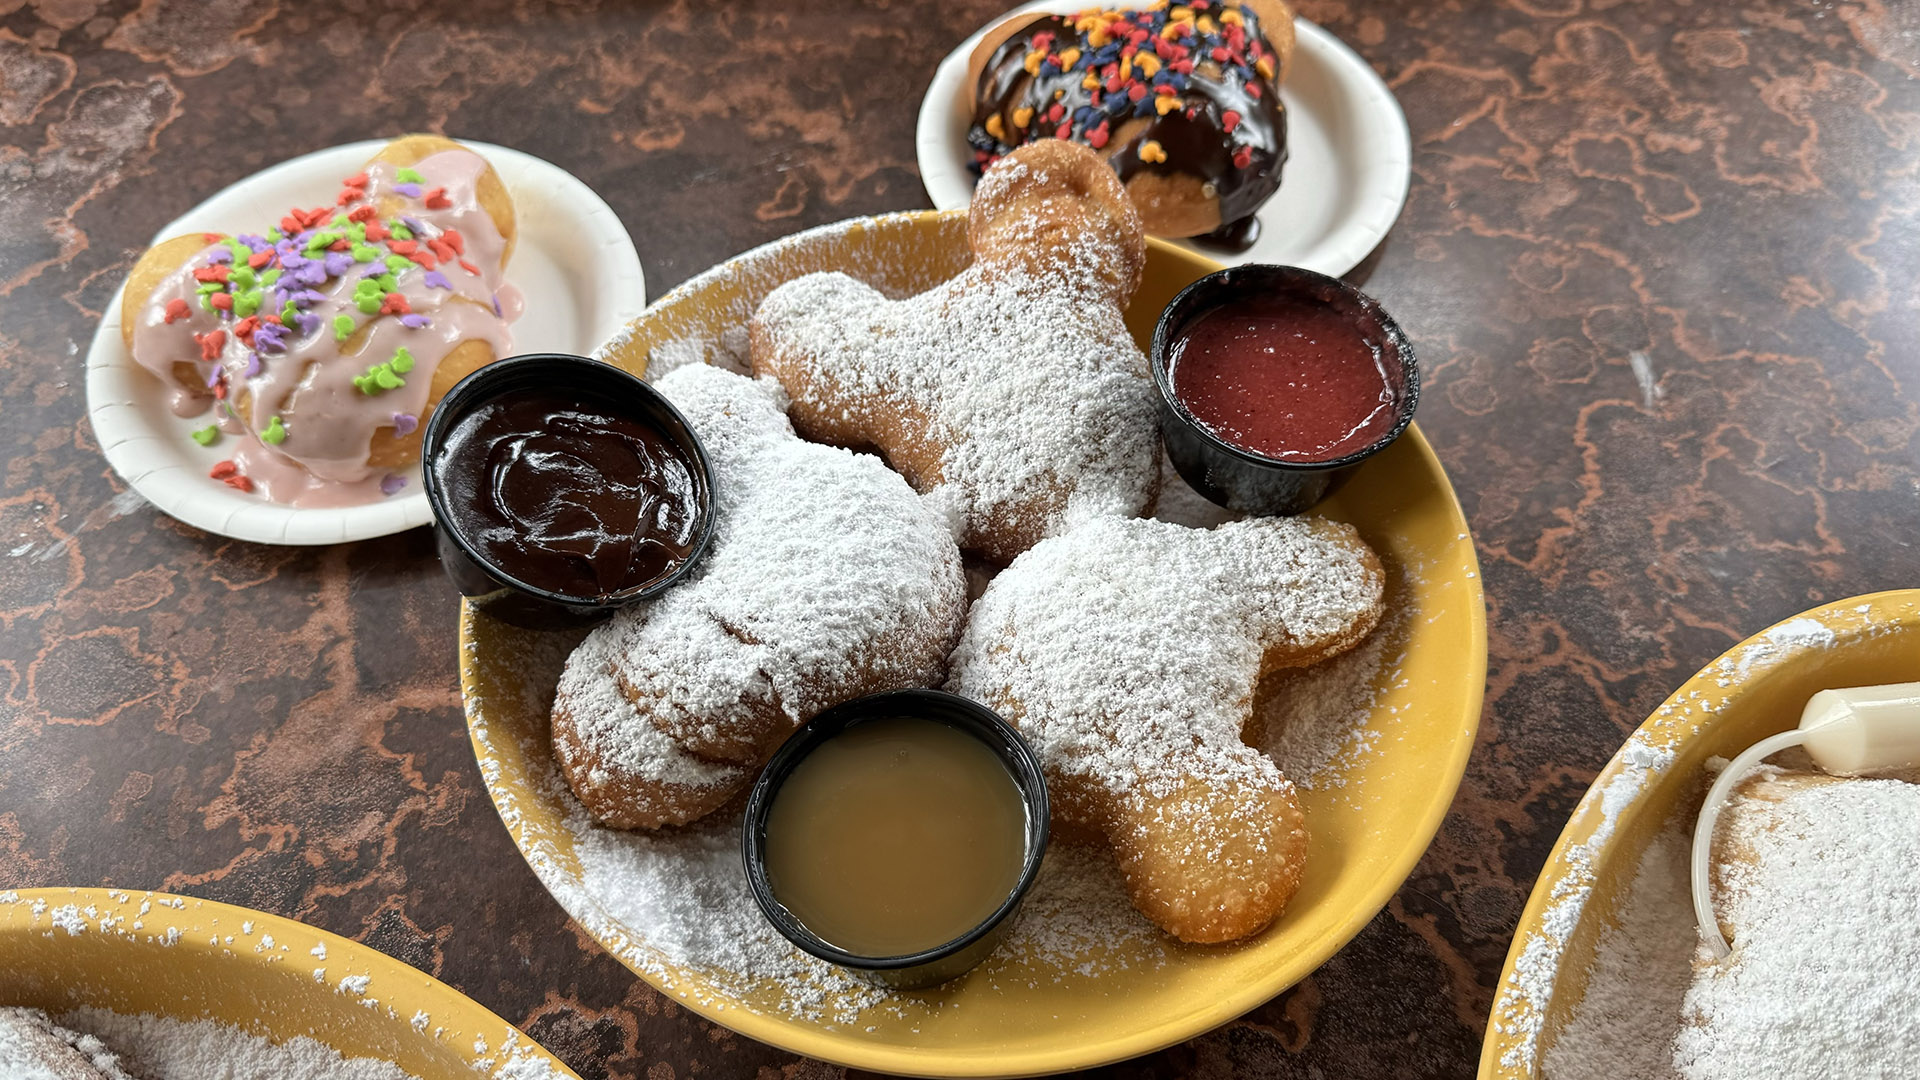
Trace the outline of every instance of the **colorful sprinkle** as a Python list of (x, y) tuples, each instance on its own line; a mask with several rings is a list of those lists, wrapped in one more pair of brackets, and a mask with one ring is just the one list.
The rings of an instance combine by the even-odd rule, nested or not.
[(343, 314), (333, 317), (333, 327), (336, 340), (346, 340), (354, 332), (355, 322), (351, 316)]
[(279, 445), (287, 439), (287, 432), (281, 416), (276, 415), (270, 419), (268, 427), (260, 433), (261, 440), (270, 445)]
[(165, 309), (165, 323), (170, 324), (180, 319), (191, 317), (191, 307), (185, 299), (176, 297), (168, 300)]
[(379, 486), (383, 494), (390, 496), (395, 494), (404, 489), (407, 483), (406, 479), (398, 475), (390, 473), (383, 477)]
[(424, 177), (416, 170), (410, 167), (402, 167), (395, 172), (396, 180), (401, 183), (417, 184), (424, 182)]
[(393, 413), (392, 420), (396, 435), (403, 436), (411, 434), (418, 426), (418, 419), (415, 415), (406, 413)]
[(1137, 155), (1141, 161), (1149, 163), (1164, 163), (1167, 159), (1165, 151), (1157, 141), (1151, 140), (1145, 140), (1137, 147)]
[(191, 436), (195, 442), (204, 447), (210, 446), (219, 438), (220, 432), (218, 425), (210, 425), (192, 431)]

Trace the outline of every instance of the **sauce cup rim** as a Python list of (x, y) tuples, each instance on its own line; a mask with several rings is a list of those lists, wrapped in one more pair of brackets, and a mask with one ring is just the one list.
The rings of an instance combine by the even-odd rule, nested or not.
[[(1050, 805), (1041, 764), (1030, 744), (1000, 714), (971, 698), (938, 689), (896, 689), (855, 698), (824, 710), (786, 740), (765, 765), (751, 790), (743, 817), (742, 852), (750, 892), (766, 917), (792, 944), (815, 957), (838, 966), (864, 972), (899, 972), (936, 962), (960, 953), (996, 930), (1018, 908), (1036, 880), (1050, 837)], [(961, 711), (1001, 736), (1019, 765), (1007, 760), (1008, 755), (975, 731), (949, 724), (990, 746), (1008, 770), (1027, 812), (1022, 872), (1005, 899), (993, 912), (960, 936), (920, 952), (882, 957), (860, 955), (833, 945), (812, 932), (776, 898), (765, 870), (766, 822), (776, 795), (801, 759), (820, 746), (861, 721), (886, 717), (916, 717), (944, 724), (937, 712)]]
[[(1312, 473), (1348, 468), (1378, 453), (1399, 438), (1412, 423), (1422, 385), (1412, 344), (1393, 317), (1371, 296), (1343, 280), (1308, 269), (1278, 264), (1250, 263), (1216, 270), (1190, 283), (1172, 298), (1157, 318), (1149, 351), (1149, 367), (1163, 402), (1185, 426), (1213, 448), (1249, 464), (1280, 471)], [(1395, 402), (1396, 421), (1388, 431), (1368, 445), (1337, 458), (1307, 462), (1273, 458), (1225, 440), (1197, 418), (1172, 388), (1168, 357), (1176, 332), (1192, 324), (1200, 316), (1225, 305), (1226, 301), (1205, 304), (1205, 292), (1233, 286), (1240, 277), (1266, 278), (1288, 293), (1319, 303), (1325, 302), (1301, 295), (1307, 286), (1329, 289), (1349, 299), (1375, 323), (1379, 333), (1362, 332), (1370, 342), (1391, 344), (1402, 370), (1403, 387)]]
[[(544, 352), (513, 355), (487, 364), (464, 377), (446, 393), (428, 418), (422, 438), (421, 469), (423, 487), (428, 497), (435, 524), (465, 556), (500, 583), (542, 601), (572, 609), (611, 611), (635, 602), (653, 598), (681, 580), (704, 557), (715, 528), (712, 464), (697, 432), (672, 402), (638, 376), (611, 363), (575, 354)], [(535, 365), (570, 368), (592, 379), (601, 379), (663, 411), (678, 425), (679, 433), (666, 429), (640, 410), (627, 410), (634, 419), (660, 431), (680, 450), (688, 453), (701, 484), (696, 509), (699, 521), (693, 542), (681, 564), (646, 582), (600, 597), (558, 593), (526, 582), (491, 559), (454, 526), (433, 461), (455, 422), (467, 410), (513, 388), (498, 385), (506, 380), (522, 377), (522, 369)], [(607, 395), (618, 405), (617, 392)]]

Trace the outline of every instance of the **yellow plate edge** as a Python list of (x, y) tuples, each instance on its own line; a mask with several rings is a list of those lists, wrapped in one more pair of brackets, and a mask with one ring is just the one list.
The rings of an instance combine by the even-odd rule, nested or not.
[[(1635, 748), (1663, 750), (1690, 758), (1712, 756), (1705, 748), (1727, 729), (1741, 723), (1722, 712), (1723, 705), (1781, 678), (1798, 662), (1804, 662), (1811, 650), (1796, 647), (1779, 656), (1768, 636), (1789, 623), (1808, 618), (1835, 632), (1836, 642), (1861, 640), (1891, 629), (1920, 630), (1920, 589), (1899, 589), (1863, 594), (1831, 602), (1784, 618), (1726, 650), (1676, 689), (1633, 733), (1599, 773), (1570, 816), (1531, 891), (1500, 973), (1477, 1074), (1479, 1080), (1533, 1080), (1538, 1077), (1542, 1038), (1501, 1023), (1518, 982), (1517, 967), (1530, 942), (1552, 938), (1544, 918), (1564, 882), (1594, 875), (1573, 856), (1605, 823), (1604, 795), (1610, 785), (1637, 766), (1628, 757)], [(1589, 866), (1609, 865), (1614, 851), (1653, 826), (1642, 819), (1673, 797), (1660, 798), (1675, 786), (1689, 782), (1684, 769), (1662, 769), (1614, 818), (1612, 834), (1598, 850), (1584, 853)], [(1588, 915), (1604, 907), (1590, 900), (1578, 914), (1578, 921), (1551, 951), (1557, 973), (1546, 1001), (1530, 1003), (1546, 1018), (1558, 997), (1562, 957), (1577, 935), (1596, 932)], [(1729, 679), (1728, 674), (1750, 665), (1753, 673)], [(1584, 989), (1585, 967), (1575, 976)], [(1799, 718), (1796, 705), (1786, 726)]]
[[(31, 934), (60, 940), (57, 935), (114, 941), (130, 948), (183, 950), (282, 978), (277, 966), (300, 974), (302, 983), (313, 966), (327, 969), (327, 984), (316, 983), (315, 993), (335, 993), (341, 977), (366, 975), (368, 995), (397, 1014), (397, 1019), (380, 1009), (367, 1010), (398, 1044), (428, 1044), (434, 1054), (455, 1054), (474, 1075), (489, 1075), (507, 1068), (500, 1053), (532, 1054), (561, 1077), (579, 1080), (578, 1075), (529, 1036), (472, 999), (433, 976), (361, 943), (292, 919), (221, 902), (161, 892), (107, 888), (51, 887), (0, 891), (0, 959)], [(256, 1018), (239, 1026), (279, 1043), (299, 1035), (317, 1039), (347, 1056), (368, 1056), (364, 1049), (336, 1046), (322, 1031), (278, 1026)], [(65, 904), (96, 912), (78, 934), (55, 928), (50, 914)], [(17, 969), (0, 978), (0, 1004), (10, 1004), (20, 976)], [(278, 951), (254, 951), (242, 937), (257, 945), (267, 935), (290, 948)], [(92, 985), (111, 988), (120, 974), (86, 972)], [(413, 1028), (410, 1017), (423, 1012), (430, 1016), (434, 1035)], [(210, 1017), (185, 1011), (165, 1014), (185, 1021)], [(245, 976), (237, 976), (235, 994), (248, 992)], [(233, 946), (212, 943), (213, 937), (236, 936)], [(102, 930), (102, 919), (118, 916), (123, 922)], [(324, 961), (311, 954), (315, 947), (324, 948)], [(478, 1050), (475, 1039), (484, 1039), (488, 1052)], [(152, 907), (143, 917), (138, 911), (142, 903)], [(233, 1018), (217, 1015), (211, 1018), (234, 1024)], [(146, 924), (140, 931), (130, 929), (136, 921)], [(247, 923), (255, 932), (243, 936)]]
[[(1441, 481), (1445, 506), (1460, 530), (1447, 554), (1462, 561), (1470, 632), (1466, 655), (1468, 669), (1481, 675), (1471, 687), (1463, 713), (1470, 717), (1444, 764), (1449, 781), (1435, 786), (1410, 841), (1343, 922), (1300, 949), (1299, 971), (1281, 970), (1176, 1021), (1141, 1029), (1094, 1044), (1055, 1052), (996, 1053), (988, 1048), (965, 1056), (874, 1046), (839, 1033), (799, 1026), (782, 1017), (690, 999), (680, 990), (625, 962), (620, 943), (609, 943), (584, 926), (583, 930), (644, 982), (713, 1023), (772, 1046), (850, 1068), (912, 1076), (967, 1078), (1044, 1075), (1100, 1066), (1150, 1053), (1209, 1031), (1272, 999), (1323, 965), (1383, 909), (1430, 846), (1463, 779), (1483, 712), (1487, 648), (1485, 601), (1479, 562), (1456, 490), (1416, 422), (1401, 437)], [(844, 231), (843, 243), (872, 228), (928, 219), (965, 218), (965, 209), (904, 211), (818, 226), (739, 254), (687, 280), (657, 300), (636, 322), (673, 310), (683, 298), (727, 275), (734, 265), (820, 234)], [(481, 676), (470, 629), (473, 613), (463, 599), (459, 637), (461, 681), (470, 737), (490, 796), (523, 856), (530, 840), (514, 802), (518, 795), (502, 788), (483, 762), (519, 751), (517, 747), (494, 746), (465, 704), (478, 692)], [(1153, 237), (1146, 238), (1151, 251), (1203, 268), (1197, 277), (1221, 268), (1219, 264)], [(630, 334), (623, 334), (602, 349), (602, 357), (623, 366), (636, 366), (623, 352)], [(551, 855), (571, 861), (570, 852)]]

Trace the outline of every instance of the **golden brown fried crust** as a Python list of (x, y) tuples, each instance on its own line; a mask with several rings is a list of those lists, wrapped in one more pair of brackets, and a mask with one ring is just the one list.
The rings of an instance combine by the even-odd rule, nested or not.
[[(511, 258), (515, 242), (517, 224), (512, 198), (489, 161), (477, 184), (476, 195), (479, 205), (486, 211), (505, 240), (501, 262), (503, 269)], [(396, 138), (367, 162), (389, 162), (397, 166), (409, 166), (442, 151), (470, 149), (454, 140), (434, 134), (411, 134)], [(395, 207), (382, 207), (383, 212), (392, 212)]]

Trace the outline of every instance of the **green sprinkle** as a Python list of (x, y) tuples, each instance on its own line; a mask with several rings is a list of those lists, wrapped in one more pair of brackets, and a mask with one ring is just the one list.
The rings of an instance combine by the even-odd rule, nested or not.
[(245, 318), (257, 313), (261, 305), (263, 294), (259, 288), (234, 293), (233, 311), (236, 318)]
[(279, 279), (284, 272), (281, 268), (276, 267), (267, 270), (260, 274), (259, 281), (263, 287), (272, 287)]
[(290, 327), (295, 326), (295, 317), (299, 309), (294, 301), (290, 299), (286, 303), (280, 313), (281, 320), (284, 325)]
[(379, 286), (383, 293), (396, 291), (398, 285), (396, 275), (390, 272), (373, 279)]
[(242, 289), (253, 288), (258, 282), (258, 277), (252, 269), (245, 265), (236, 265), (230, 272), (229, 281), (236, 287)]
[(404, 379), (394, 372), (390, 366), (383, 365), (374, 370), (374, 377), (379, 386), (383, 389), (393, 389), (405, 385)]
[(197, 291), (203, 295), (216, 292), (224, 291), (226, 287), (224, 284), (217, 282), (202, 282), (197, 287)]
[(394, 356), (390, 363), (391, 368), (396, 372), (403, 374), (410, 372), (414, 366), (415, 362), (408, 349), (400, 346), (396, 351)]
[(380, 258), (379, 248), (362, 243), (353, 245), (351, 249), (354, 260), (359, 263), (368, 263)]
[(228, 238), (220, 242), (230, 250), (234, 257), (236, 267), (244, 265), (253, 253), (251, 249), (234, 238)]
[(344, 213), (337, 213), (330, 222), (330, 226), (341, 227), (347, 226), (350, 222), (350, 217)]
[(210, 446), (218, 439), (220, 432), (218, 425), (209, 425), (191, 432), (191, 436), (195, 442), (202, 446)]
[(276, 243), (283, 238), (279, 228), (275, 227), (269, 229), (266, 238), (271, 242)]
[(406, 271), (414, 265), (411, 260), (397, 254), (390, 254), (383, 260), (391, 273), (396, 274)]
[(349, 225), (346, 231), (349, 238), (357, 244), (367, 242), (366, 235), (366, 228), (363, 223), (355, 222)]
[(355, 298), (355, 306), (363, 313), (369, 315), (377, 315), (382, 307), (383, 297), (379, 295), (368, 296), (362, 295)]
[(333, 320), (334, 332), (337, 340), (346, 340), (353, 332), (355, 328), (355, 323), (351, 316), (343, 314), (336, 316)]
[(306, 246), (306, 250), (310, 255), (316, 252), (327, 249), (341, 238), (339, 234), (331, 230), (324, 230), (311, 237)]
[(403, 240), (413, 239), (413, 232), (397, 219), (390, 223), (390, 232), (393, 238)]
[(277, 415), (271, 418), (268, 428), (261, 432), (261, 437), (263, 441), (271, 445), (277, 445), (285, 441), (287, 433), (281, 417)]
[(376, 280), (371, 278), (363, 278), (356, 284), (355, 293), (356, 298), (368, 295), (377, 295), (383, 291)]
[(412, 168), (401, 168), (396, 173), (396, 181), (403, 183), (421, 183), (425, 181), (422, 175)]
[(202, 290), (199, 296), (199, 303), (203, 311), (212, 311), (213, 309), (210, 303), (210, 294)]

